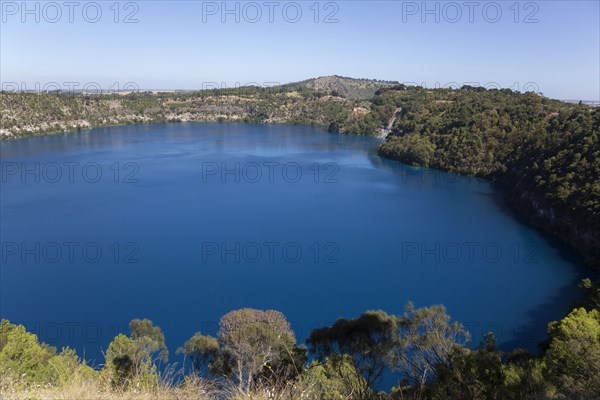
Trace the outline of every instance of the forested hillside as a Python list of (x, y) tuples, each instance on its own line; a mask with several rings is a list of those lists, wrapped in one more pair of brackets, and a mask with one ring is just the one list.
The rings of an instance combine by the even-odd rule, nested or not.
[(225, 122), (278, 123), (329, 126), (335, 121), (345, 121), (355, 114), (361, 114), (369, 110), (370, 100), (377, 90), (386, 87), (391, 87), (393, 83), (363, 79), (355, 79), (332, 76), (319, 78), (273, 87), (262, 87), (252, 86), (198, 91), (148, 92), (141, 91), (128, 93), (94, 94), (85, 94), (77, 92), (65, 93), (24, 93), (4, 92), (0, 93), (0, 139), (11, 139), (34, 135), (69, 132), (104, 126), (138, 123), (173, 122)]
[(243, 88), (196, 92), (181, 92), (158, 94), (138, 93), (126, 95), (104, 95), (9, 93), (3, 93), (0, 97), (0, 108), (2, 116), (0, 123), (0, 138), (9, 139), (35, 135), (67, 132), (104, 126), (138, 123), (179, 122), (215, 122), (219, 121), (240, 122), (305, 124), (327, 126), (330, 122), (330, 116), (340, 114), (347, 115), (352, 112), (352, 103), (346, 99), (310, 89), (291, 90), (283, 89), (247, 87)]

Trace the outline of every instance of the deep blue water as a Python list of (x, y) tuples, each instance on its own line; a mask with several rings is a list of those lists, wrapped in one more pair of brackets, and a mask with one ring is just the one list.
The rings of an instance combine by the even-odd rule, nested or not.
[(168, 124), (120, 127), (0, 143), (2, 166), (0, 207), (2, 254), (0, 277), (0, 316), (28, 327), (52, 345), (76, 347), (79, 354), (102, 364), (101, 354), (117, 331), (127, 331), (127, 322), (134, 318), (148, 318), (164, 329), (173, 362), (179, 360), (174, 351), (195, 332), (216, 334), (219, 317), (231, 310), (246, 307), (281, 310), (292, 323), (301, 342), (311, 329), (373, 308), (400, 314), (409, 299), (419, 306), (444, 303), (453, 318), (464, 323), (472, 332), (475, 345), (486, 331), (495, 332), (501, 345), (535, 348), (550, 321), (561, 317), (577, 294), (574, 285), (581, 273), (578, 258), (517, 220), (503, 204), (501, 194), (485, 181), (423, 169), (415, 169), (376, 156), (377, 139), (330, 134), (317, 127), (228, 124)]

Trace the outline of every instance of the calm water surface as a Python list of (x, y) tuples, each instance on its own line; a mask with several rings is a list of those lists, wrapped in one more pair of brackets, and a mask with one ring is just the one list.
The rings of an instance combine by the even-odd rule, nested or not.
[(330, 134), (319, 128), (230, 124), (169, 124), (101, 129), (89, 132), (0, 143), (2, 164), (1, 217), (2, 264), (0, 271), (0, 316), (24, 325), (57, 347), (69, 345), (97, 363), (102, 363), (101, 349), (134, 318), (150, 318), (164, 330), (173, 362), (178, 360), (173, 351), (195, 332), (216, 334), (219, 317), (231, 310), (246, 307), (281, 310), (292, 321), (299, 340), (304, 340), (312, 328), (374, 308), (400, 314), (409, 299), (419, 306), (444, 303), (452, 317), (466, 324), (477, 343), (486, 331), (495, 331), (501, 345), (535, 348), (549, 321), (561, 317), (576, 294), (574, 286), (581, 273), (577, 259), (516, 219), (503, 205), (500, 194), (487, 182), (423, 169), (416, 169), (381, 159), (375, 153), (378, 139)]

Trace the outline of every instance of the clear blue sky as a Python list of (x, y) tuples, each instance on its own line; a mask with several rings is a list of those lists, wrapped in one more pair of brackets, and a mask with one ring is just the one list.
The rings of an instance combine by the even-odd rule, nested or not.
[[(223, 82), (230, 86), (236, 83), (282, 83), (335, 74), (345, 76), (414, 82), (430, 86), (473, 82), (521, 89), (530, 82), (547, 96), (562, 99), (600, 100), (600, 1), (544, 1), (524, 2), (506, 1), (458, 2), (356, 1), (321, 2), (316, 24), (314, 1), (237, 3), (238, 13), (223, 15), (223, 2), (181, 1), (151, 1), (121, 2), (116, 24), (114, 1), (98, 1), (102, 13), (97, 22), (95, 5), (85, 1), (77, 2), (70, 22), (69, 7), (59, 0), (60, 18), (55, 7), (43, 2), (26, 3), (32, 13), (26, 14), (21, 2), (2, 1), (0, 71), (2, 83), (23, 81), (28, 89), (35, 89), (34, 83), (97, 82), (104, 88), (133, 81), (141, 88), (165, 88), (192, 89)], [(137, 23), (122, 23), (132, 11)], [(236, 2), (228, 2), (225, 7), (235, 10)], [(326, 16), (333, 12), (332, 23), (325, 23)], [(297, 4), (303, 15), (296, 19)], [(423, 6), (434, 12), (424, 15)], [(257, 18), (257, 8), (263, 15)]]

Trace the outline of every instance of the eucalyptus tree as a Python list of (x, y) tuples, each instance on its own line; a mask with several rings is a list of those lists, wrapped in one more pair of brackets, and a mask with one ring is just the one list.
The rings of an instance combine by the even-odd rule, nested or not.
[[(218, 334), (218, 339), (221, 347), (219, 358), (215, 363), (214, 372), (220, 372), (232, 376), (236, 382), (239, 390), (244, 393), (251, 391), (257, 383), (264, 379), (272, 381), (283, 379), (296, 375), (301, 371), (306, 360), (304, 352), (296, 346), (296, 339), (290, 324), (281, 312), (270, 310), (265, 311), (247, 308), (230, 312), (221, 318)], [(278, 382), (269, 382), (273, 384)]]
[[(313, 330), (307, 341), (310, 351), (323, 363), (329, 363), (342, 379), (348, 390), (358, 399), (368, 399), (374, 396), (376, 386), (386, 369), (392, 366), (394, 350), (398, 345), (398, 335), (399, 319), (382, 311), (368, 311), (354, 319), (338, 319), (333, 325)], [(352, 365), (354, 370), (361, 374), (362, 380), (348, 374), (348, 360)]]

